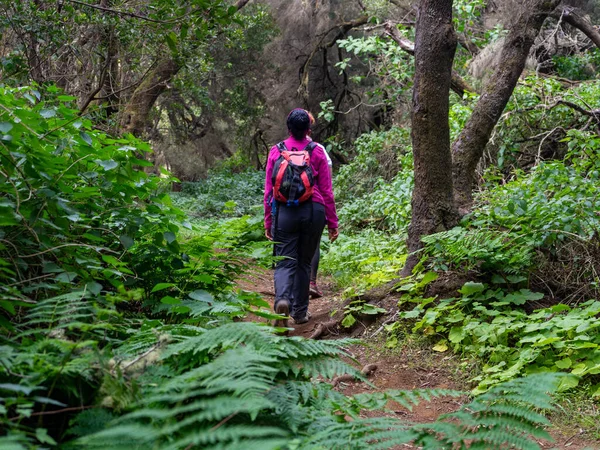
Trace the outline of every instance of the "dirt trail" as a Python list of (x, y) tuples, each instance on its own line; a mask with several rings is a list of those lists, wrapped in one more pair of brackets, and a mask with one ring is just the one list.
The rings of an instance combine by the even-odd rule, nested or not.
[[(342, 329), (333, 334), (328, 334), (325, 339), (341, 337), (360, 337), (366, 345), (354, 346), (349, 349), (361, 368), (369, 364), (377, 364), (377, 369), (369, 378), (375, 389), (362, 382), (341, 382), (336, 388), (347, 395), (391, 389), (407, 389), (430, 388), (466, 390), (465, 375), (458, 372), (454, 357), (415, 349), (402, 349), (391, 351), (384, 347), (384, 332), (378, 332), (381, 325), (377, 323), (370, 326), (364, 326), (349, 333)], [(296, 325), (290, 320), (289, 326), (294, 328), (290, 335), (308, 338), (320, 323), (330, 322), (334, 314), (339, 317), (343, 308), (343, 301), (330, 280), (324, 279), (319, 281), (319, 286), (325, 296), (311, 300), (309, 307), (312, 318), (307, 324)], [(434, 421), (442, 414), (455, 411), (461, 407), (466, 398), (450, 398), (446, 397), (420, 403), (410, 411), (399, 405), (389, 405), (396, 416), (403, 421), (422, 423)], [(600, 442), (586, 440), (584, 430), (560, 430), (554, 429), (549, 431), (554, 439), (554, 443), (538, 440), (540, 447), (545, 450), (556, 449), (580, 450), (589, 449), (600, 450)], [(273, 286), (273, 274), (271, 270), (255, 270), (236, 283), (242, 289), (258, 293), (272, 306), (274, 301)], [(409, 445), (402, 448), (417, 448)], [(265, 320), (256, 317), (257, 322)]]

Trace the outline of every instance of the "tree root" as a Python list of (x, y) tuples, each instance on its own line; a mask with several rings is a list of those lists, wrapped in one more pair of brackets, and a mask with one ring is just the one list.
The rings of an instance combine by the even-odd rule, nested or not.
[[(355, 380), (354, 376), (349, 374), (345, 374), (332, 379), (332, 384), (335, 388), (342, 382), (350, 382)], [(371, 375), (377, 370), (378, 366), (377, 364), (368, 364), (360, 371), (365, 377), (369, 377)]]
[(319, 323), (314, 331), (308, 338), (311, 339), (317, 339), (323, 335), (331, 333), (333, 329), (336, 329), (339, 325), (339, 321), (336, 320), (332, 321)]

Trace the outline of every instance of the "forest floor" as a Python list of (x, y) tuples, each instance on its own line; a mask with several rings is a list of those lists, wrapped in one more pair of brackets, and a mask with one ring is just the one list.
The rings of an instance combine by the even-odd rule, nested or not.
[[(418, 343), (407, 341), (406, 345), (401, 344), (392, 349), (386, 347), (382, 323), (385, 317), (370, 324), (360, 324), (347, 332), (342, 329), (323, 337), (327, 339), (347, 337), (356, 337), (362, 339), (362, 345), (355, 345), (348, 349), (361, 368), (374, 363), (377, 367), (368, 379), (374, 387), (359, 381), (342, 381), (335, 388), (348, 395), (392, 389), (406, 390), (428, 388), (469, 390), (467, 369), (461, 366), (457, 356), (438, 353)], [(318, 299), (311, 299), (309, 310), (313, 317), (307, 324), (295, 325), (289, 320), (290, 336), (310, 337), (321, 323), (331, 322), (335, 315), (338, 319), (342, 315), (344, 304), (341, 294), (330, 279), (319, 280), (319, 286), (325, 296)], [(560, 411), (549, 419), (554, 423), (566, 423), (548, 430), (555, 442), (537, 440), (542, 449), (567, 449), (571, 450), (600, 449), (600, 440), (596, 440), (582, 427), (574, 424), (572, 420), (561, 420)], [(410, 411), (398, 404), (388, 406), (391, 414), (404, 421), (418, 423), (434, 422), (440, 415), (456, 411), (469, 399), (465, 398), (439, 397), (427, 402), (422, 402)], [(273, 291), (273, 274), (271, 270), (256, 269), (238, 281), (238, 286), (246, 291), (257, 292), (272, 306), (274, 298)], [(396, 300), (389, 298), (391, 304), (382, 306), (395, 306)], [(419, 448), (406, 444), (403, 448)], [(265, 321), (256, 316), (255, 321)]]

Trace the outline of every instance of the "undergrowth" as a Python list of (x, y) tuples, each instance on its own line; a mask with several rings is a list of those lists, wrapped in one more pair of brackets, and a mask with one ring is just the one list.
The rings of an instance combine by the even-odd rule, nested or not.
[(506, 383), (473, 400), (459, 411), (428, 424), (408, 424), (393, 418), (364, 419), (361, 414), (364, 410), (383, 411), (390, 400), (409, 408), (421, 401), (462, 393), (433, 389), (379, 392), (346, 397), (325, 381), (343, 373), (363, 377), (348, 361), (350, 340), (315, 341), (284, 337), (268, 325), (243, 320), (257, 316), (269, 320), (276, 318), (260, 295), (236, 290), (234, 280), (247, 266), (250, 251), (265, 252), (256, 233), (262, 228), (254, 216), (241, 216), (222, 223), (192, 225), (182, 211), (174, 206), (166, 190), (171, 180), (166, 173), (163, 179), (140, 171), (148, 145), (130, 136), (116, 139), (99, 132), (70, 105), (73, 100), (52, 87), (42, 93), (34, 88), (0, 89), (0, 143), (0, 203), (2, 222), (0, 241), (0, 329), (0, 447), (8, 449), (68, 448), (247, 449), (384, 448), (410, 442), (430, 450), (469, 444), (470, 448), (539, 448), (529, 436), (549, 438), (544, 429), (549, 423), (541, 412), (551, 408), (551, 396), (561, 381), (556, 375), (545, 374)]

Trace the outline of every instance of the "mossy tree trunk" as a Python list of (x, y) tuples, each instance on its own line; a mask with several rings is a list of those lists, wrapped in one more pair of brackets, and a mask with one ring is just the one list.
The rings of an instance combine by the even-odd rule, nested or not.
[(453, 198), (452, 162), (450, 150), (449, 109), (449, 97), (452, 75), (452, 65), (457, 43), (452, 24), (452, 0), (422, 0), (419, 5), (415, 43), (415, 74), (412, 104), (412, 138), (415, 182), (412, 197), (412, 217), (408, 232), (408, 249), (411, 253), (403, 270), (403, 275), (409, 275), (420, 258), (415, 252), (422, 248), (421, 237), (451, 228), (457, 223), (458, 217)]
[(171, 56), (167, 56), (163, 59), (159, 60), (135, 90), (125, 107), (122, 114), (121, 121), (121, 130), (125, 133), (131, 133), (136, 136), (141, 137), (144, 133), (149, 122), (148, 118), (151, 111), (159, 96), (167, 89), (168, 85), (183, 66)]
[(455, 201), (461, 213), (466, 213), (472, 206), (472, 191), (475, 185), (475, 177), (477, 165), (483, 154), (492, 132), (510, 98), (523, 70), (531, 48), (545, 19), (559, 4), (560, 0), (527, 0), (521, 6), (519, 10), (514, 12), (516, 18), (510, 26), (501, 51), (500, 63), (495, 69), (484, 88), (481, 96), (474, 109), (470, 118), (452, 146), (453, 168), (453, 179), (455, 191)]

